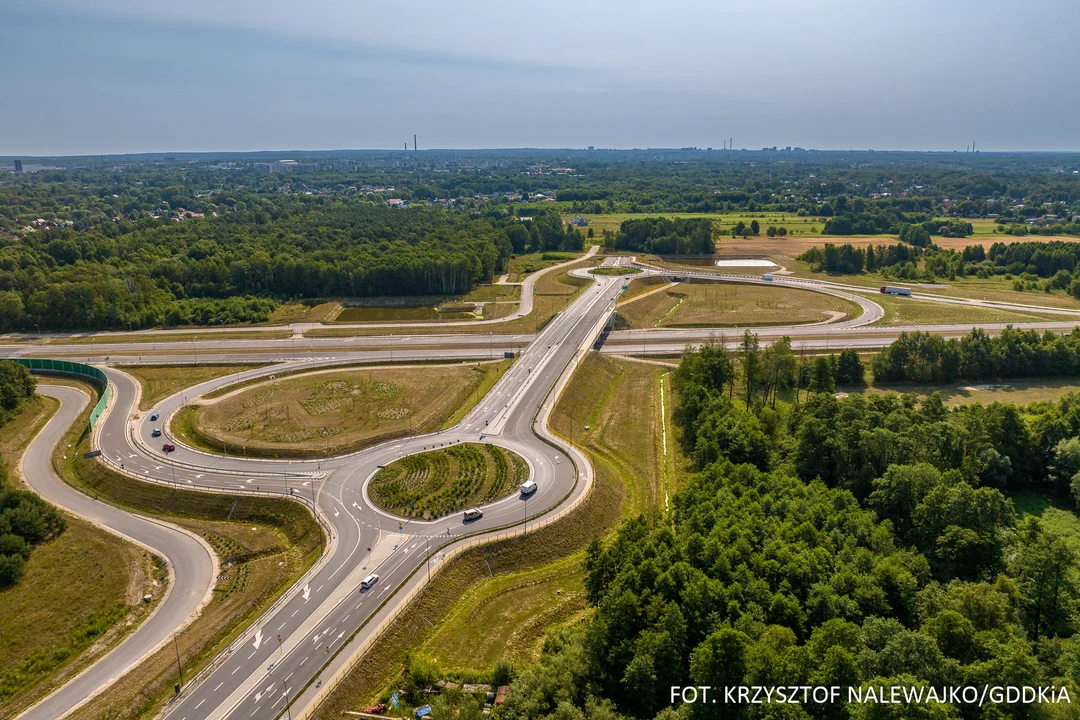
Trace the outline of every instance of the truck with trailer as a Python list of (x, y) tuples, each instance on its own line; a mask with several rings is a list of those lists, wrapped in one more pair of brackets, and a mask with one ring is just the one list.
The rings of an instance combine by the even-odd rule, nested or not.
[(890, 286), (887, 285), (880, 288), (880, 293), (883, 294), (909, 297), (911, 294), (911, 289), (906, 287)]

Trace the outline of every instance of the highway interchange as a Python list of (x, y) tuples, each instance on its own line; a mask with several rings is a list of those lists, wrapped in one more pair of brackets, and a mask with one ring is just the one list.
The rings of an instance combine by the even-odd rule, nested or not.
[[(327, 530), (327, 551), (310, 572), (194, 680), (190, 679), (166, 714), (175, 720), (214, 718), (274, 718), (289, 710), (295, 719), (310, 711), (378, 632), (449, 555), (487, 535), (524, 531), (526, 524), (545, 522), (571, 508), (587, 494), (593, 479), (587, 457), (547, 428), (547, 416), (575, 367), (610, 320), (624, 276), (588, 275), (592, 284), (535, 335), (409, 335), (344, 338), (302, 338), (299, 355), (293, 338), (274, 340), (213, 339), (213, 330), (198, 342), (198, 362), (261, 362), (273, 364), (212, 380), (179, 392), (144, 412), (139, 410), (140, 385), (117, 365), (135, 362), (192, 362), (193, 342), (62, 344), (5, 346), (7, 356), (59, 356), (101, 365), (114, 389), (112, 404), (92, 438), (105, 463), (134, 478), (197, 490), (287, 495), (310, 506)], [(274, 461), (208, 454), (189, 447), (168, 435), (168, 419), (183, 405), (222, 386), (287, 371), (349, 363), (438, 359), (468, 361), (500, 357), (505, 350), (521, 353), (505, 375), (462, 421), (446, 431), (389, 441), (357, 453), (320, 460)], [(149, 619), (105, 657), (20, 717), (34, 720), (60, 718), (112, 682), (192, 620), (209, 597), (218, 570), (216, 557), (201, 540), (177, 528), (129, 514), (73, 491), (53, 474), (49, 460), (54, 445), (86, 404), (84, 393), (42, 381), (41, 391), (59, 398), (62, 408), (33, 441), (24, 459), (24, 474), (34, 489), (52, 502), (156, 551), (169, 561), (171, 588)], [(466, 525), (459, 514), (433, 522), (403, 521), (375, 508), (366, 495), (367, 482), (379, 467), (407, 455), (456, 442), (494, 442), (524, 457), (540, 489), (528, 499), (515, 495), (484, 508), (484, 518)], [(685, 272), (638, 265), (647, 274), (800, 287), (839, 296), (861, 306), (858, 317), (824, 325), (754, 328), (765, 343), (787, 334), (798, 348), (877, 347), (892, 341), (904, 328), (873, 327), (885, 311), (859, 287), (778, 277), (770, 282), (755, 276)], [(743, 329), (614, 331), (607, 335), (602, 351), (620, 353), (678, 352), (687, 345), (710, 341), (739, 342)], [(990, 303), (1063, 316), (1061, 320), (1031, 326), (1071, 331), (1079, 311)], [(150, 437), (153, 427), (161, 427), (178, 449), (167, 457), (161, 452), (162, 439)], [(531, 310), (532, 286), (542, 273), (527, 278), (518, 314)], [(380, 575), (376, 587), (361, 593), (360, 580), (373, 571)], [(960, 336), (973, 325), (936, 326), (935, 331)], [(935, 302), (983, 303), (931, 295)], [(606, 265), (630, 265), (628, 258), (608, 258)]]

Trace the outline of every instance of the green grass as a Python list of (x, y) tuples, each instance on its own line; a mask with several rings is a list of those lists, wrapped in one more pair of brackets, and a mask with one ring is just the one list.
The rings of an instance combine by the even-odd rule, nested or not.
[(885, 316), (875, 325), (892, 326), (927, 324), (1000, 323), (1042, 322), (1068, 319), (1058, 315), (1046, 315), (993, 308), (927, 301), (884, 295), (870, 298), (885, 309)]
[(263, 364), (240, 364), (236, 365), (132, 365), (122, 367), (123, 371), (135, 377), (140, 383), (142, 389), (139, 410), (148, 410), (160, 401), (183, 389), (223, 376), (266, 366)]
[(1049, 529), (1062, 536), (1074, 551), (1080, 554), (1080, 518), (1077, 514), (1075, 504), (1062, 502), (1049, 497), (1043, 493), (1025, 491), (1008, 493), (1013, 502), (1019, 519), (1029, 516), (1037, 517)]
[(607, 276), (620, 276), (637, 274), (643, 271), (637, 268), (601, 267), (589, 270), (589, 274)]
[[(10, 717), (113, 646), (126, 632), (120, 621), (137, 622), (152, 609), (141, 603), (142, 591), (148, 589), (153, 567), (140, 548), (72, 515), (64, 514), (69, 526), (62, 534), (37, 547), (31, 554), (23, 577), (17, 585), (0, 593), (0, 714)], [(59, 407), (58, 400), (38, 395), (0, 430), (0, 449), (13, 470), (30, 441)], [(91, 645), (96, 646), (93, 654), (84, 654)]]
[[(577, 593), (584, 576), (581, 566), (583, 551), (592, 539), (606, 536), (622, 518), (663, 502), (667, 483), (676, 481), (660, 469), (665, 465), (680, 469), (683, 462), (667, 424), (669, 460), (664, 464), (658, 407), (659, 378), (667, 369), (652, 365), (617, 360), (591, 352), (572, 378), (552, 418), (552, 426), (567, 438), (572, 434), (590, 456), (597, 475), (592, 493), (566, 518), (522, 537), (503, 541), (469, 551), (451, 561), (377, 642), (313, 715), (320, 720), (336, 720), (345, 711), (361, 709), (376, 699), (399, 674), (405, 652), (421, 648), (438, 659), (442, 667), (457, 677), (483, 677), (490, 669), (490, 660), (507, 655), (520, 663), (534, 658), (547, 630), (553, 625), (578, 619), (586, 612)], [(673, 410), (668, 397), (667, 416)]]
[(531, 253), (516, 256), (509, 261), (507, 268), (508, 282), (520, 282), (528, 275), (555, 265), (572, 260), (581, 255), (577, 253), (548, 252), (550, 253)]
[[(229, 580), (219, 582), (215, 588), (215, 598), (178, 641), (185, 674), (188, 678), (215, 656), (236, 635), (294, 583), (321, 554), (325, 541), (322, 528), (304, 507), (287, 499), (203, 493), (132, 480), (83, 455), (89, 448), (89, 438), (85, 431), (88, 408), (65, 435), (52, 464), (67, 483), (95, 498), (133, 512), (166, 519), (198, 533), (220, 549), (228, 549), (239, 564), (229, 569)], [(105, 717), (124, 719), (152, 716), (171, 692), (176, 668), (175, 650), (170, 646), (156, 653), (75, 714), (76, 720)]]
[(490, 444), (462, 443), (447, 448), (406, 456), (376, 472), (370, 486), (371, 499), (381, 508), (399, 516), (432, 520), (475, 506), (487, 504), (512, 494), (529, 477), (529, 469), (524, 460), (515, 454)]

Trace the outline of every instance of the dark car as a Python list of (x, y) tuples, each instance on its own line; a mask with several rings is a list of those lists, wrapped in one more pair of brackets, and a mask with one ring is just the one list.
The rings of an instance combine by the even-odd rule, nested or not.
[(159, 437), (163, 434), (160, 428), (154, 428), (152, 431), (152, 437)]
[(150, 417), (151, 422), (152, 421), (157, 421), (159, 417), (158, 413), (153, 413)]
[(162, 448), (164, 452), (168, 453), (176, 450), (174, 443), (165, 443)]

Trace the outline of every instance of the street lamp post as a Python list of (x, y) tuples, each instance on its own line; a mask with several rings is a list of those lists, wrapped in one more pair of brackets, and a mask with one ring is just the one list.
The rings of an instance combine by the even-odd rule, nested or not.
[(177, 694), (184, 684), (182, 670), (182, 666), (179, 653), (177, 639), (178, 635), (183, 634), (187, 635), (187, 631), (173, 632), (174, 648), (176, 655), (179, 677), (180, 681), (178, 687)]
[(268, 676), (280, 682), (281, 682), (283, 688), (287, 711), (288, 720), (292, 720), (291, 715), (291, 707), (288, 692), (287, 683), (272, 672), (273, 665), (270, 665), (267, 671)]

